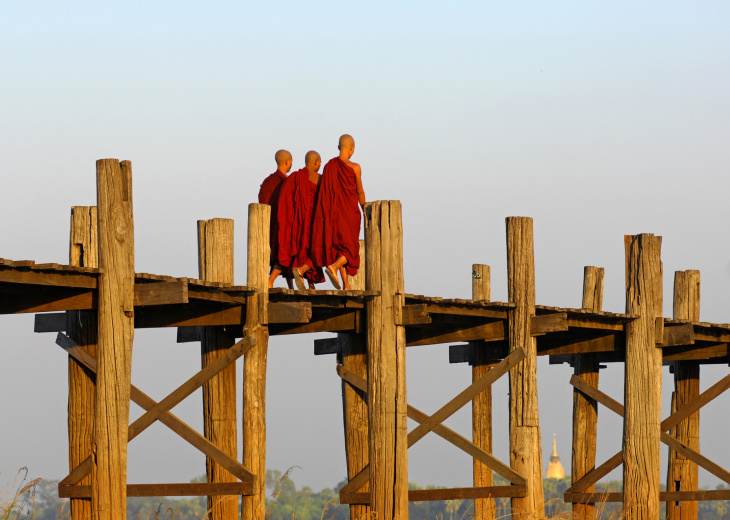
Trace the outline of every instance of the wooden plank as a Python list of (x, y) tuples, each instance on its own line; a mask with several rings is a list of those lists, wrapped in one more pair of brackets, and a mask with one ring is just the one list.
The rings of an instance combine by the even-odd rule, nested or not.
[(530, 334), (533, 336), (543, 335), (552, 332), (567, 331), (568, 329), (566, 313), (556, 313), (554, 314), (550, 314), (531, 316), (530, 319)]
[(548, 355), (552, 356), (574, 354), (583, 354), (610, 352), (619, 352), (623, 355), (625, 347), (625, 337), (623, 333), (617, 333), (583, 339), (586, 337), (575, 332), (571, 332), (562, 337), (558, 337), (558, 334), (538, 339), (537, 350), (537, 355)]
[(669, 430), (694, 413), (727, 390), (730, 386), (730, 375), (727, 375), (719, 381), (703, 392), (697, 397), (673, 413), (661, 423), (660, 427), (662, 432)]
[(582, 492), (598, 482), (602, 478), (608, 474), (623, 463), (623, 450), (614, 455), (602, 464), (587, 473), (570, 487), (565, 492)]
[[(686, 502), (709, 501), (730, 500), (730, 490), (725, 489), (721, 490), (707, 490), (691, 491), (669, 492), (660, 492), (660, 502)], [(623, 493), (569, 493), (565, 492), (564, 499), (565, 502), (579, 503), (596, 503), (623, 502)]]
[(17, 268), (9, 268), (5, 266), (0, 266), (0, 283), (49, 286), (76, 288), (96, 289), (98, 285), (99, 272), (82, 273), (78, 272), (51, 272), (28, 270), (21, 267)]
[(656, 338), (662, 340), (656, 345), (663, 348), (683, 345), (692, 345), (695, 343), (694, 330), (694, 326), (688, 323), (686, 324), (665, 324), (663, 327), (663, 336)]
[(268, 308), (269, 318), (268, 323), (270, 324), (309, 323), (312, 317), (312, 306), (311, 302), (268, 302)]
[(683, 444), (668, 434), (663, 432), (661, 435), (661, 441), (668, 445), (675, 451), (682, 455), (686, 458), (694, 462), (726, 483), (730, 485), (730, 472), (698, 453)]
[[(480, 499), (524, 496), (526, 492), (526, 486), (494, 486), (490, 487), (452, 488), (417, 490), (409, 490), (408, 495), (408, 502)], [(370, 493), (366, 492), (358, 493), (344, 493), (340, 492), (340, 504), (367, 504), (370, 500)]]
[(237, 306), (221, 309), (219, 305), (203, 302), (197, 304), (191, 303), (183, 305), (174, 305), (155, 308), (141, 307), (136, 310), (135, 319), (135, 327), (142, 328), (200, 326), (221, 326), (234, 325), (241, 326), (244, 320), (245, 312), (245, 306)]
[(704, 343), (700, 344), (696, 343), (693, 345), (675, 347), (666, 347), (662, 348), (662, 359), (664, 364), (669, 364), (675, 362), (696, 362), (704, 364), (713, 360), (726, 360), (728, 353), (728, 343), (716, 343), (710, 344)]
[[(254, 493), (252, 483), (236, 482), (238, 483), (199, 483), (157, 484), (127, 484), (127, 497), (178, 496), (203, 496), (212, 494), (219, 495), (250, 495)], [(91, 485), (76, 486), (58, 485), (59, 498), (91, 498)]]
[(498, 319), (507, 319), (507, 309), (492, 309), (479, 306), (472, 306), (449, 304), (443, 303), (439, 304), (433, 303), (417, 304), (423, 306), (423, 311), (429, 314), (479, 318)]
[(340, 339), (336, 337), (332, 338), (316, 339), (314, 341), (314, 354), (317, 355), (340, 354)]
[(501, 341), (505, 339), (505, 330), (506, 326), (504, 321), (498, 321), (490, 323), (461, 328), (446, 327), (440, 328), (411, 328), (406, 330), (406, 341), (407, 346), (416, 346), (477, 340), (492, 341)]
[(573, 375), (570, 380), (570, 384), (592, 399), (602, 404), (619, 415), (623, 417), (625, 411), (624, 406), (609, 396), (593, 387), (575, 375)]
[(66, 312), (61, 312), (59, 313), (40, 313), (35, 315), (34, 326), (34, 332), (38, 333), (57, 332), (66, 332)]
[[(206, 439), (175, 416), (168, 412), (163, 412), (158, 420), (167, 426), (192, 445), (208, 456), (214, 459), (233, 475), (246, 482), (253, 482), (254, 476), (249, 469), (238, 462)], [(67, 336), (59, 333), (56, 342), (60, 346), (90, 371), (96, 372), (97, 360)], [(72, 485), (76, 484), (91, 471), (91, 458), (89, 458), (72, 470), (70, 474), (59, 483), (62, 485)], [(159, 404), (132, 385), (130, 394), (133, 401), (147, 412)]]
[(354, 311), (327, 317), (314, 316), (311, 322), (300, 325), (292, 324), (275, 324), (269, 326), (269, 331), (271, 335), (299, 334), (317, 332), (356, 332), (359, 326), (361, 311), (355, 309)]
[(11, 290), (1, 290), (2, 297), (0, 301), (0, 314), (33, 313), (50, 312), (72, 310), (88, 310), (96, 308), (97, 290), (58, 287), (14, 285)]
[(432, 322), (431, 318), (426, 310), (427, 305), (404, 305), (401, 310), (400, 320), (397, 320), (396, 325), (409, 326), (426, 325)]
[(471, 344), (467, 343), (468, 344), (449, 345), (449, 364), (462, 363), (470, 363), (472, 358), (472, 349)]
[(160, 282), (135, 284), (134, 291), (134, 306), (150, 306), (188, 303), (188, 290), (186, 282), (178, 281), (171, 281), (169, 282)]
[(177, 336), (176, 343), (184, 343), (201, 341), (201, 336), (199, 327), (177, 327)]

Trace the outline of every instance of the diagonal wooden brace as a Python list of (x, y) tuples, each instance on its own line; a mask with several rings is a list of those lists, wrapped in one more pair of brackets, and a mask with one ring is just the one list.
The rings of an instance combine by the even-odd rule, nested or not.
[[(159, 420), (199, 450), (216, 461), (229, 472), (244, 482), (255, 482), (254, 475), (249, 469), (211, 443), (196, 431), (165, 409), (160, 410), (158, 403), (132, 385), (130, 395), (133, 401), (148, 412), (155, 409), (157, 416), (153, 420)], [(58, 333), (56, 343), (60, 346), (70, 355), (93, 372), (96, 373), (97, 365), (96, 359), (80, 346), (63, 333)], [(59, 485), (75, 485), (91, 471), (91, 458), (89, 457), (71, 471), (69, 475), (61, 481)], [(249, 347), (243, 347), (244, 352), (252, 347), (256, 342), (255, 338), (251, 341), (244, 338), (231, 348), (228, 353), (219, 359), (226, 357), (232, 349), (238, 347), (245, 342)], [(180, 390), (191, 381), (200, 376), (204, 369), (175, 391), (171, 396)], [(130, 428), (128, 442), (134, 438)], [(218, 368), (218, 371), (222, 370), (225, 366)], [(211, 363), (207, 368), (212, 366), (216, 363)], [(216, 374), (212, 373), (208, 378)], [(176, 405), (178, 401), (169, 407)]]
[[(478, 394), (489, 386), (524, 359), (526, 355), (523, 349), (518, 348), (493, 368), (459, 394), (408, 434), (408, 444), (409, 448), (419, 440), (470, 401)], [(349, 493), (358, 491), (369, 479), (369, 465), (367, 465), (341, 489), (339, 493)]]

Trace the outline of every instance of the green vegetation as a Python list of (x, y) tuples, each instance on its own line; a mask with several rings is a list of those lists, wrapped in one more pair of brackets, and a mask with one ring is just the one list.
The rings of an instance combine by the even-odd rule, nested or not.
[[(267, 520), (344, 520), (349, 518), (349, 506), (339, 505), (338, 490), (346, 484), (344, 480), (332, 489), (326, 488), (317, 492), (306, 486), (297, 489), (292, 477), (296, 472), (296, 466), (283, 473), (277, 470), (267, 470)], [(24, 468), (19, 471), (14, 480), (3, 487), (0, 480), (0, 520), (60, 520), (70, 518), (68, 502), (57, 497), (57, 481), (36, 479), (27, 481), (28, 470)], [(127, 520), (197, 520), (204, 517), (207, 505), (206, 497), (196, 497), (177, 499), (162, 497), (128, 498)], [(410, 520), (465, 520), (473, 518), (473, 503), (470, 499), (432, 502), (414, 502), (409, 505)], [(563, 479), (546, 479), (543, 486), (548, 517), (570, 519), (570, 505), (562, 502), (564, 491), (570, 486), (570, 476)], [(730, 520), (730, 501), (708, 501), (699, 503), (699, 520)], [(597, 504), (597, 518), (603, 520), (619, 520), (622, 512), (620, 503)], [(510, 516), (509, 499), (496, 499), (497, 519), (506, 519)], [(620, 492), (623, 486), (617, 480), (597, 485), (598, 492)], [(495, 474), (495, 486), (508, 485), (507, 481)], [(424, 489), (411, 483), (409, 489)], [(728, 489), (721, 484), (717, 489)], [(429, 486), (425, 489), (432, 489), (439, 486)], [(202, 481), (204, 477), (193, 480)]]

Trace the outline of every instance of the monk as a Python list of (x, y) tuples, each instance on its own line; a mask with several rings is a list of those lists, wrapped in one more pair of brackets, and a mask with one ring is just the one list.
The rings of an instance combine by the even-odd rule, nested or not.
[(305, 157), (305, 167), (291, 174), (283, 184), (280, 192), (278, 208), (278, 261), (281, 266), (291, 270), (298, 290), (304, 290), (303, 277), (308, 280), (309, 288), (313, 289), (315, 283), (321, 283), (325, 281), (324, 275), (321, 267), (315, 267), (310, 257), (312, 220), (314, 214), (315, 200), (320, 182), (320, 176), (318, 172), (321, 164), (321, 156), (315, 151), (308, 151)]
[[(288, 173), (291, 169), (293, 161), (291, 153), (284, 149), (276, 151), (275, 158), (277, 166), (277, 170), (266, 178), (261, 185), (258, 197), (259, 203), (264, 204), (271, 205), (270, 235), (270, 262), (271, 270), (268, 284), (269, 288), (273, 288), (274, 280), (285, 270), (278, 263), (278, 236), (277, 215), (279, 195), (282, 184), (286, 179)], [(290, 273), (286, 273), (285, 276), (289, 288), (293, 288)]]
[[(324, 266), (324, 271), (336, 289), (350, 289), (348, 277), (356, 275), (360, 264), (359, 251), (359, 239), (361, 220), (360, 207), (364, 206), (366, 200), (361, 180), (361, 166), (350, 160), (355, 150), (355, 141), (349, 134), (340, 136), (338, 148), (340, 152), (339, 156), (330, 160), (324, 167), (313, 222), (311, 255), (315, 266)], [(342, 276), (342, 287), (337, 278), (338, 273)]]

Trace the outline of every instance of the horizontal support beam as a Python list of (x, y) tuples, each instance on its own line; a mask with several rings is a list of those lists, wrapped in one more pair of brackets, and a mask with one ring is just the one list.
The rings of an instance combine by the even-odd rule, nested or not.
[(311, 322), (299, 325), (283, 324), (273, 324), (269, 326), (269, 331), (271, 335), (281, 335), (320, 332), (360, 332), (361, 311), (356, 310), (333, 316), (325, 317), (314, 316)]
[(431, 327), (427, 328), (410, 328), (406, 329), (406, 346), (418, 346), (445, 343), (449, 343), (478, 340), (489, 341), (500, 341), (505, 339), (505, 330), (506, 326), (504, 321), (500, 320), (495, 322), (472, 326), (464, 326), (464, 328), (444, 327), (436, 329)]
[(314, 355), (320, 355), (339, 354), (341, 349), (339, 339), (335, 337), (336, 338), (332, 338), (314, 339)]
[(164, 282), (140, 283), (134, 285), (134, 306), (154, 306), (159, 305), (182, 304), (188, 303), (188, 286), (186, 282), (180, 281), (162, 281)]
[(309, 302), (268, 302), (268, 324), (289, 324), (294, 323), (298, 324), (307, 323), (311, 321), (313, 315), (312, 304)]
[(530, 334), (533, 336), (543, 335), (552, 332), (567, 331), (568, 329), (566, 313), (554, 313), (552, 314), (548, 314), (532, 316), (530, 318)]
[(509, 345), (505, 342), (481, 342), (477, 340), (466, 344), (449, 345), (449, 363), (453, 364), (460, 363), (467, 363), (472, 364), (473, 360), (473, 353), (475, 349), (482, 349), (488, 352), (484, 360), (483, 364), (488, 365), (494, 365), (498, 363), (509, 354)]
[(663, 318), (656, 318), (656, 330), (657, 346), (662, 347), (668, 347), (690, 345), (695, 344), (694, 327), (692, 324), (665, 324)]
[(33, 269), (8, 267), (0, 265), (0, 284), (9, 284), (32, 285), (49, 286), (73, 288), (83, 288), (96, 289), (98, 286), (98, 273), (60, 272), (56, 271), (52, 272), (37, 270), (37, 266)]
[[(199, 496), (222, 495), (254, 495), (254, 482), (236, 482), (234, 483), (189, 483), (145, 484), (127, 484), (127, 497), (174, 496)], [(91, 498), (91, 485), (58, 485), (58, 498)]]
[[(730, 489), (724, 489), (722, 490), (709, 490), (689, 491), (667, 492), (660, 492), (660, 502), (688, 501), (688, 502), (699, 501), (730, 500)], [(605, 493), (588, 493), (566, 492), (564, 495), (564, 502), (569, 503), (591, 504), (609, 502), (623, 502), (623, 493), (619, 492)]]
[(550, 336), (538, 338), (537, 345), (537, 355), (550, 355), (550, 356), (594, 353), (607, 352), (625, 352), (625, 336), (623, 332), (619, 333), (608, 333), (604, 335), (596, 337), (580, 332), (567, 332), (569, 333), (555, 334)]
[(427, 310), (427, 305), (420, 304), (418, 305), (405, 305), (401, 307), (400, 320), (396, 320), (396, 325), (403, 326), (414, 326), (431, 324), (432, 320)]
[[(408, 498), (409, 502), (454, 500), (486, 498), (515, 497), (522, 497), (526, 496), (526, 486), (522, 485), (514, 485), (512, 486), (504, 486), (461, 488), (453, 488), (414, 490), (408, 490)], [(340, 504), (370, 504), (370, 493), (366, 492), (344, 493), (340, 492)]]

